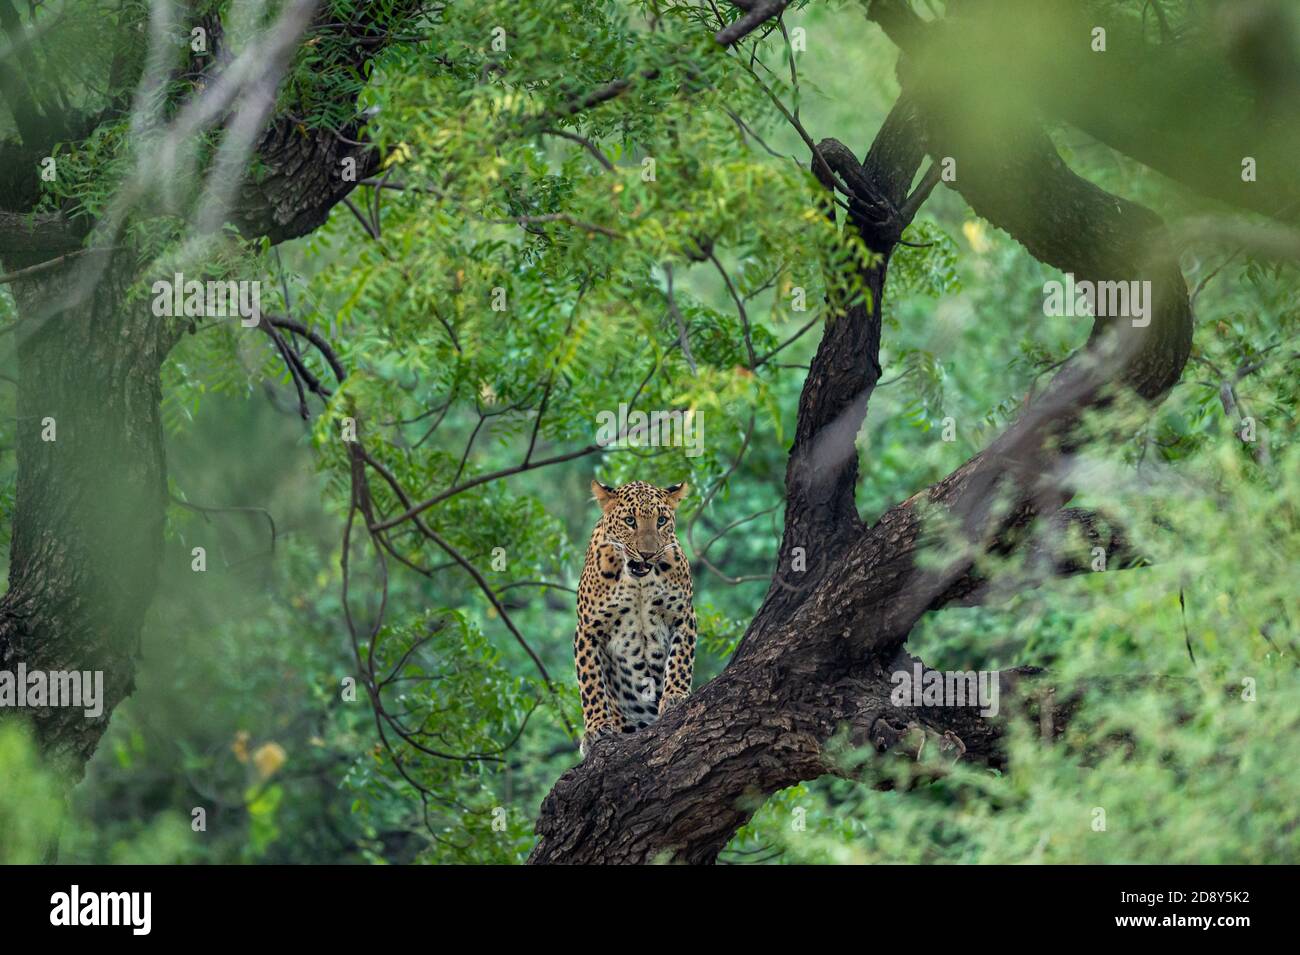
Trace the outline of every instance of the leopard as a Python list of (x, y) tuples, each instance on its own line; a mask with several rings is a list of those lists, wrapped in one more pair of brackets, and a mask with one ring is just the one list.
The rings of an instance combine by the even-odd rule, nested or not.
[(690, 565), (676, 535), (676, 510), (690, 488), (685, 481), (662, 488), (637, 480), (616, 488), (593, 479), (590, 489), (602, 512), (591, 536), (578, 586), (574, 657), (584, 721), (580, 751), (584, 760), (597, 740), (642, 730), (689, 697), (693, 677), (697, 632)]

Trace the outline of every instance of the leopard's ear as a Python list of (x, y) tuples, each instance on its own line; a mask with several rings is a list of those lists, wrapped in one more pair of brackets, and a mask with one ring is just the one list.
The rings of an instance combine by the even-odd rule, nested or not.
[(594, 498), (601, 507), (603, 511), (615, 500), (616, 489), (603, 484), (597, 480), (593, 480), (591, 484), (591, 488)]
[(665, 487), (665, 492), (671, 505), (675, 510), (680, 502), (686, 495), (689, 489), (689, 484), (684, 482)]

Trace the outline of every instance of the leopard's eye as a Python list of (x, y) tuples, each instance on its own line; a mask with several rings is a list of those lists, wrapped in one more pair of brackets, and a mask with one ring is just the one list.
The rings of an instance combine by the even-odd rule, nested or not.
[(657, 526), (662, 527), (667, 523), (667, 518), (662, 515), (658, 517)]
[(629, 516), (624, 519), (628, 526), (634, 528), (636, 527), (636, 518)]

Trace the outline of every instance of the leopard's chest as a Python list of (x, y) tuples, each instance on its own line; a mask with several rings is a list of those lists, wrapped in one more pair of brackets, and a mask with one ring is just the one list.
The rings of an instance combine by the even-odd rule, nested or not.
[(624, 582), (615, 592), (605, 651), (605, 676), (611, 694), (629, 726), (640, 728), (652, 722), (657, 716), (670, 637), (671, 591), (665, 582), (648, 579), (639, 581), (634, 578)]

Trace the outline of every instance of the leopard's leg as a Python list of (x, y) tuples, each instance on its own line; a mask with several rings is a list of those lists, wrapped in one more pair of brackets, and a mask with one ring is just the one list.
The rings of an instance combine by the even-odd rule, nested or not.
[(691, 688), (697, 635), (694, 609), (688, 606), (679, 626), (673, 627), (665, 667), (663, 692), (659, 702), (659, 715), (688, 698)]
[(579, 686), (585, 726), (584, 735), (580, 745), (580, 752), (585, 758), (593, 741), (622, 732), (623, 727), (623, 717), (615, 702), (610, 696), (605, 683), (600, 650), (594, 637), (584, 632), (584, 628), (578, 627), (575, 637), (575, 664)]

